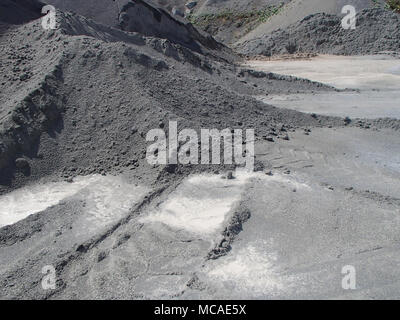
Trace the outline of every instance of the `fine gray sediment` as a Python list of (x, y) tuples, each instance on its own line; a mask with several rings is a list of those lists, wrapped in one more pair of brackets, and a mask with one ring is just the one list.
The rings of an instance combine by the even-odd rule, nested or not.
[[(145, 1), (98, 1), (94, 11), (94, 1), (46, 1), (57, 7), (57, 30), (42, 29), (38, 1), (7, 0), (6, 13), (0, 12), (0, 176), (0, 299), (223, 299), (398, 298), (400, 275), (396, 267), (400, 259), (398, 252), (400, 169), (399, 120), (389, 118), (368, 120), (308, 114), (264, 103), (254, 98), (261, 95), (318, 94), (332, 95), (350, 91), (298, 77), (254, 70), (243, 64), (243, 57), (179, 17), (168, 12), (168, 7), (185, 5), (180, 1), (149, 3)], [(284, 54), (288, 41), (296, 43), (296, 52), (359, 54), (398, 49), (398, 16), (383, 10), (365, 10), (359, 16), (358, 34), (338, 31), (339, 18), (333, 15), (316, 14), (283, 30), (244, 43), (240, 50), (247, 54)], [(255, 173), (242, 172), (235, 164), (195, 165), (170, 164), (150, 165), (146, 158), (147, 147), (146, 134), (153, 128), (168, 131), (170, 121), (178, 121), (178, 129), (255, 129)], [(341, 287), (341, 267), (349, 264), (359, 269), (358, 291), (344, 292)], [(192, 11), (200, 14), (235, 7), (238, 0), (219, 5), (211, 1), (199, 1)], [(44, 290), (42, 267), (51, 265), (56, 270), (56, 289)], [(274, 1), (252, 1), (236, 7), (246, 10), (251, 5), (258, 9)], [(24, 9), (18, 19), (15, 12)], [(381, 19), (388, 19), (389, 23), (380, 24)]]

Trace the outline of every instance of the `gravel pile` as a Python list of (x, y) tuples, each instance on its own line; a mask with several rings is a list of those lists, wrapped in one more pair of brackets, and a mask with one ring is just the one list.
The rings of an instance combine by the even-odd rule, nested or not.
[[(0, 82), (0, 174), (3, 191), (21, 185), (30, 179), (34, 179), (58, 173), (66, 178), (80, 174), (118, 172), (125, 170), (143, 170), (143, 175), (152, 170), (145, 158), (147, 143), (144, 137), (150, 129), (162, 127), (167, 128), (169, 120), (178, 120), (180, 128), (254, 128), (259, 138), (274, 132), (279, 133), (283, 125), (288, 129), (303, 126), (331, 125), (342, 121), (325, 117), (316, 119), (311, 116), (288, 110), (282, 110), (255, 100), (249, 96), (271, 92), (287, 92), (333, 90), (320, 84), (300, 79), (246, 71), (209, 54), (202, 54), (165, 39), (144, 36), (133, 32), (129, 33), (108, 27), (74, 14), (58, 12), (59, 29), (55, 30), (44, 30), (39, 19), (14, 29), (0, 38), (1, 65)], [(17, 168), (14, 160), (26, 158), (30, 165), (29, 176)]]
[(248, 55), (261, 55), (268, 56), (289, 53), (320, 53), (329, 54), (352, 55), (372, 54), (387, 51), (400, 52), (400, 15), (384, 9), (366, 9), (357, 14), (357, 24), (355, 30), (346, 30), (342, 27), (341, 22), (342, 18), (338, 16), (321, 13), (311, 15), (285, 29), (279, 29), (269, 34), (253, 39), (247, 41), (238, 45), (237, 48), (241, 53)]
[(46, 3), (53, 5), (57, 9), (66, 12), (73, 12), (95, 21), (100, 24), (131, 32), (138, 32), (144, 35), (168, 39), (173, 42), (190, 48), (191, 50), (202, 51), (202, 46), (214, 49), (222, 49), (223, 46), (217, 42), (209, 35), (201, 33), (190, 24), (189, 22), (177, 15), (173, 16), (162, 6), (156, 5), (152, 2), (137, 0), (133, 1), (129, 0), (119, 0), (115, 1), (107, 0), (87, 0), (83, 2), (76, 0), (46, 0)]
[[(74, 185), (83, 175), (98, 174), (111, 178), (111, 185), (96, 179), (93, 194), (87, 184), (76, 190), (77, 194), (0, 230), (0, 297), (16, 299), (78, 299), (225, 298), (215, 286), (218, 282), (201, 280), (208, 261), (229, 253), (238, 234), (245, 231), (243, 224), (254, 223), (240, 236), (247, 249), (254, 239), (271, 243), (270, 233), (265, 231), (272, 226), (278, 243), (289, 238), (291, 247), (309, 248), (313, 238), (303, 236), (320, 230), (322, 242), (297, 265), (282, 264), (284, 271), (299, 270), (314, 256), (326, 271), (326, 261), (338, 262), (337, 239), (355, 239), (352, 230), (360, 230), (358, 247), (350, 246), (354, 255), (376, 244), (392, 248), (397, 240), (396, 224), (388, 230), (386, 219), (377, 230), (377, 221), (388, 212), (396, 212), (397, 199), (389, 194), (372, 194), (380, 202), (376, 204), (354, 197), (358, 188), (374, 190), (370, 182), (382, 176), (381, 189), (396, 193), (396, 176), (386, 175), (387, 168), (357, 163), (359, 148), (349, 155), (349, 149), (354, 145), (341, 142), (352, 136), (351, 132), (335, 140), (333, 130), (324, 133), (315, 128), (350, 126), (351, 120), (303, 113), (274, 107), (256, 100), (252, 96), (273, 94), (335, 92), (334, 88), (309, 80), (246, 69), (234, 63), (239, 58), (222, 45), (212, 45), (175, 19), (147, 4), (146, 14), (140, 15), (131, 7), (125, 7), (125, 22), (135, 18), (135, 23), (125, 23), (122, 30), (73, 13), (57, 12), (58, 29), (44, 31), (40, 18), (21, 16), (23, 24), (10, 24), (0, 38), (0, 196), (24, 185), (36, 186), (54, 182)], [(146, 136), (150, 129), (163, 129), (168, 133), (169, 121), (178, 121), (178, 129), (255, 129), (256, 140), (263, 141), (255, 166), (256, 170), (273, 169), (269, 174), (277, 179), (264, 184), (261, 179), (235, 177), (232, 186), (239, 183), (240, 198), (232, 197), (232, 188), (223, 182), (221, 171), (232, 171), (224, 177), (234, 179), (232, 166), (212, 166), (150, 165), (146, 159)], [(238, 208), (232, 207), (221, 231), (209, 237), (162, 225), (143, 222), (142, 218), (149, 217), (169, 201), (186, 175), (206, 171), (213, 172), (222, 184), (220, 193), (202, 192), (210, 185), (201, 178), (202, 189), (188, 189), (188, 197), (202, 209), (204, 200), (212, 206), (217, 198), (237, 202)], [(56, 290), (45, 290), (41, 285), (43, 266), (51, 264), (56, 270)], [(310, 171), (312, 192), (293, 189), (293, 183), (301, 185), (291, 171), (302, 174)], [(385, 119), (374, 122), (352, 124), (367, 129), (377, 126), (399, 129), (398, 121)], [(136, 188), (143, 186), (152, 190), (132, 205), (119, 204), (121, 198), (130, 199)], [(315, 267), (309, 277), (317, 280), (305, 288), (331, 291), (331, 274), (325, 283), (315, 276)], [(336, 228), (338, 219), (346, 222), (352, 209), (361, 213), (350, 227)], [(343, 178), (351, 182), (348, 196), (332, 182)], [(271, 280), (268, 272), (255, 273), (246, 266), (248, 277)], [(369, 154), (385, 136), (380, 135), (375, 143), (362, 145), (363, 154)], [(254, 293), (242, 295), (241, 282), (239, 289), (227, 285), (228, 291), (252, 298)], [(394, 266), (392, 251), (388, 250), (385, 265)], [(374, 230), (371, 242), (365, 243), (365, 230)], [(274, 230), (291, 220), (294, 229)], [(391, 135), (386, 148), (391, 149), (397, 136)], [(343, 256), (346, 264), (351, 256), (344, 245)], [(303, 280), (293, 290), (305, 293)], [(292, 254), (289, 261), (298, 261), (297, 252), (285, 251)], [(120, 175), (128, 180), (114, 180), (111, 175)], [(181, 31), (168, 38), (174, 27)], [(272, 208), (271, 214), (265, 215), (265, 207)], [(355, 134), (357, 147), (363, 141)], [(381, 270), (381, 264), (373, 264), (374, 270)], [(124, 210), (119, 215), (114, 211), (122, 206)], [(112, 217), (111, 222), (101, 223), (104, 218)], [(368, 221), (360, 229), (358, 221)], [(245, 255), (240, 261), (255, 259)], [(31, 197), (43, 192), (40, 187)], [(288, 178), (280, 179), (281, 170)], [(381, 292), (387, 283), (377, 288)], [(266, 245), (262, 252), (271, 251)], [(387, 275), (394, 274), (389, 267)], [(140, 29), (152, 25), (150, 30)], [(269, 263), (269, 257), (261, 263)], [(378, 257), (382, 262), (382, 251)]]

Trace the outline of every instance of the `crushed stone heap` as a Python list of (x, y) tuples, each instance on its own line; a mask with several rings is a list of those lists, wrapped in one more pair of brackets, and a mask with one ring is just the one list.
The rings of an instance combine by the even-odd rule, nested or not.
[[(0, 38), (0, 47), (2, 59), (0, 78), (0, 184), (7, 188), (23, 184), (28, 180), (59, 173), (65, 177), (91, 173), (118, 172), (125, 170), (152, 170), (146, 162), (146, 133), (151, 129), (168, 125), (169, 120), (178, 120), (180, 126), (188, 128), (256, 128), (258, 138), (274, 132), (278, 135), (283, 125), (287, 129), (298, 126), (342, 123), (338, 120), (322, 117), (316, 119), (309, 115), (273, 107), (256, 100), (251, 96), (268, 92), (288, 92), (333, 89), (307, 80), (248, 71), (207, 54), (201, 54), (186, 47), (161, 38), (145, 36), (136, 32), (127, 32), (106, 26), (72, 13), (57, 12), (58, 30), (44, 30), (39, 19), (13, 29)], [(24, 158), (28, 162), (30, 170), (19, 171), (16, 160)]]
[(200, 52), (203, 46), (210, 49), (215, 49), (223, 47), (209, 35), (201, 33), (185, 20), (177, 16), (173, 16), (163, 7), (147, 1), (139, 0), (118, 0), (114, 1), (108, 0), (87, 0), (83, 1), (77, 0), (46, 0), (47, 3), (52, 5), (62, 11), (70, 11), (91, 19), (101, 24), (131, 32), (138, 32), (144, 35), (157, 37), (167, 39), (175, 43), (186, 46), (193, 50)]
[(315, 53), (349, 55), (372, 54), (387, 51), (400, 52), (400, 15), (384, 9), (366, 9), (360, 12), (357, 16), (356, 30), (344, 29), (341, 24), (342, 17), (334, 15), (321, 13), (310, 15), (285, 29), (279, 29), (260, 37), (246, 41), (238, 45), (236, 49), (242, 53), (248, 55), (262, 55), (267, 56), (290, 53)]

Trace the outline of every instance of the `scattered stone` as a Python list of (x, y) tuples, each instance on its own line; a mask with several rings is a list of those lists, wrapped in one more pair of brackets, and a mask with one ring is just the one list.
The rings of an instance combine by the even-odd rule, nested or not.
[(253, 56), (260, 55), (269, 56), (290, 53), (313, 53), (343, 55), (359, 55), (372, 54), (385, 51), (398, 52), (400, 45), (400, 36), (397, 31), (400, 24), (400, 15), (391, 11), (380, 8), (372, 8), (363, 10), (357, 13), (357, 32), (350, 33), (341, 26), (341, 22), (342, 16), (323, 13), (312, 14), (284, 28), (278, 28), (271, 33), (263, 33), (238, 45), (236, 49), (244, 54)]
[(29, 169), (30, 166), (28, 161), (26, 159), (22, 158), (19, 158), (15, 160), (15, 164), (16, 168), (20, 170), (24, 170)]
[(264, 138), (263, 136), (264, 140), (271, 142), (274, 142), (274, 140), (272, 136), (264, 136)]
[(101, 251), (98, 255), (97, 260), (97, 262), (101, 262), (103, 260), (107, 257), (107, 253), (105, 251)]
[(287, 141), (291, 140), (290, 139), (288, 135), (284, 135), (283, 137), (282, 135), (282, 139)]

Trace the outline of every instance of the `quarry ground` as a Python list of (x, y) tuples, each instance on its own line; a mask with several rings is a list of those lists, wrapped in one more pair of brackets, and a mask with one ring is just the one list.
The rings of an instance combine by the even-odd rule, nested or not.
[[(0, 121), (2, 126), (1, 169), (9, 174), (0, 177), (0, 299), (381, 299), (400, 298), (399, 244), (400, 210), (400, 127), (398, 106), (399, 60), (388, 55), (356, 57), (320, 56), (306, 60), (249, 61), (235, 64), (212, 51), (202, 56), (168, 41), (109, 28), (70, 14), (60, 14), (62, 29), (53, 32), (43, 31), (38, 21), (11, 29), (0, 38), (0, 49), (6, 58), (1, 61)], [(146, 161), (146, 131), (155, 128), (165, 128), (172, 118), (188, 128), (254, 128), (257, 134), (255, 144), (256, 172), (233, 171), (233, 179), (227, 179), (231, 167), (169, 166), (151, 166)], [(344, 266), (353, 266), (356, 272), (356, 288), (346, 291), (342, 286)], [(44, 269), (47, 265), (55, 269), (55, 289), (43, 288)], [(23, 157), (30, 169), (29, 175), (18, 170), (6, 157)]]
[(351, 89), (344, 92), (323, 92), (319, 93), (313, 92), (306, 93), (270, 94), (256, 96), (261, 100), (277, 106), (299, 111), (334, 116), (357, 118), (382, 118), (386, 117), (400, 119), (400, 111), (397, 104), (400, 99), (400, 59), (387, 55), (353, 56), (318, 55), (318, 56), (306, 59), (289, 59), (250, 60), (245, 65), (257, 70), (295, 76), (308, 79), (326, 84), (342, 90)]
[[(235, 172), (233, 180), (224, 179), (224, 173), (194, 174), (171, 185), (158, 188), (143, 185), (123, 174), (118, 177), (96, 177), (76, 178), (73, 183), (58, 182), (30, 186), (1, 197), (3, 225), (5, 212), (30, 212), (39, 205), (38, 212), (1, 231), (0, 271), (2, 275), (1, 294), (2, 298), (176, 299), (215, 299), (299, 299), (326, 298), (367, 299), (398, 298), (399, 270), (398, 235), (400, 207), (400, 144), (399, 133), (391, 130), (370, 130), (355, 128), (320, 128), (306, 134), (300, 130), (290, 134), (291, 140), (276, 143), (260, 142), (256, 144), (256, 157), (267, 169), (256, 173)], [(41, 287), (42, 267), (53, 264), (57, 271), (57, 290), (46, 290)], [(342, 289), (342, 268), (348, 264), (357, 269), (357, 289), (348, 291)]]
[[(94, 175), (77, 177), (67, 182), (55, 177), (17, 189), (0, 197), (1, 237), (0, 265), (2, 298), (95, 299), (375, 299), (400, 298), (398, 291), (400, 276), (397, 266), (400, 261), (398, 250), (400, 219), (400, 130), (381, 129), (371, 123), (371, 127), (361, 128), (355, 126), (290, 130), (288, 140), (278, 139), (274, 142), (256, 140), (256, 159), (263, 169), (255, 173), (234, 172), (235, 180), (226, 180), (226, 172), (192, 173), (177, 176), (175, 180), (160, 183), (155, 176), (140, 180), (133, 173), (124, 171), (115, 176)], [(364, 113), (378, 117), (387, 115), (390, 104), (396, 101), (390, 94), (397, 95), (399, 60), (384, 56), (356, 57), (320, 56), (305, 60), (248, 61), (245, 66), (257, 69), (306, 78), (351, 91), (305, 92), (300, 108), (289, 98), (279, 106), (311, 113), (361, 117)], [(55, 266), (57, 276), (56, 290), (42, 290), (42, 268), (47, 265)], [(342, 285), (342, 268), (349, 265), (357, 271), (357, 286), (355, 290), (343, 290)], [(298, 92), (256, 96), (275, 104), (281, 97), (299, 97)], [(379, 93), (384, 99), (366, 105), (370, 95)], [(348, 95), (353, 95), (361, 107), (356, 109), (349, 103)], [(324, 104), (329, 98), (333, 101), (328, 107)]]

